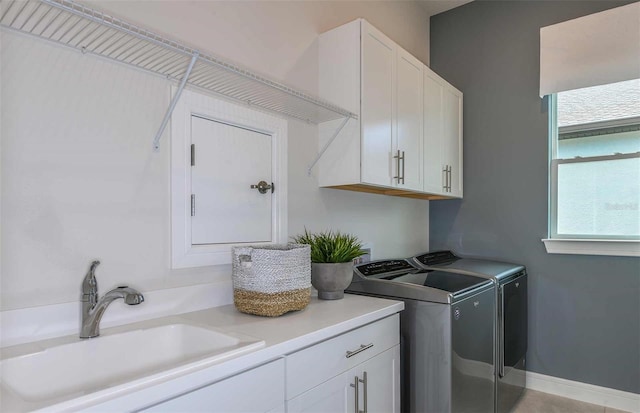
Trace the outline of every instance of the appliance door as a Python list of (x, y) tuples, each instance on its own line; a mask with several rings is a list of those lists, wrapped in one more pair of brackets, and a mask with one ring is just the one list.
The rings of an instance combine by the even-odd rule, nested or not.
[(451, 318), (452, 332), (452, 383), (452, 400), (451, 411), (456, 413), (475, 412), (494, 412), (495, 400), (495, 346), (496, 294), (494, 287), (452, 304)]
[(500, 286), (499, 297), (499, 329), (498, 392), (498, 412), (508, 412), (518, 400), (526, 384), (525, 361), (527, 349), (528, 331), (527, 296), (527, 276), (525, 274)]

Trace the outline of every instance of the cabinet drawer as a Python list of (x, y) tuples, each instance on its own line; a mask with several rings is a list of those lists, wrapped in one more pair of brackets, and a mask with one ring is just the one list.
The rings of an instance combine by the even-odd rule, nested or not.
[(290, 399), (367, 360), (376, 355), (381, 353), (399, 343), (399, 314), (384, 319), (349, 332), (289, 355), (286, 357), (287, 399)]
[(144, 412), (172, 412), (219, 411), (227, 413), (282, 411), (282, 407), (284, 400), (284, 361), (280, 359), (191, 392), (161, 403), (144, 410)]

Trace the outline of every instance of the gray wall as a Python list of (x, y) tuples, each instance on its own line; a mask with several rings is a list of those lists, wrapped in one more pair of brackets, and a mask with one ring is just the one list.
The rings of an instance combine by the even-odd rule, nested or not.
[(460, 201), (442, 201), (430, 202), (430, 249), (448, 248), (470, 256), (478, 256), (517, 262), (527, 266), (530, 276), (529, 354), (528, 367), (535, 372), (640, 394), (640, 262), (639, 258), (547, 254), (541, 241), (547, 234), (547, 107), (538, 95), (539, 69), (539, 28), (627, 3), (609, 1), (485, 1), (479, 0), (431, 18), (431, 68), (464, 92), (464, 199)]

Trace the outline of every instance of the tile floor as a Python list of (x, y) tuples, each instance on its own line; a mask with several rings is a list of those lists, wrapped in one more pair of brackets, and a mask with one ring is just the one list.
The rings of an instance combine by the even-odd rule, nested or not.
[(558, 396), (532, 390), (525, 390), (525, 392), (520, 400), (511, 413), (627, 413), (622, 411), (602, 406), (587, 403), (565, 398)]

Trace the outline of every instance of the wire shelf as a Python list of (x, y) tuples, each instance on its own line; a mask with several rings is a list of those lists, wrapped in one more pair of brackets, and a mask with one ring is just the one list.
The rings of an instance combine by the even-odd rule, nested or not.
[[(314, 124), (347, 117), (357, 119), (357, 115), (325, 101), (301, 92), (278, 82), (266, 78), (215, 57), (207, 55), (177, 42), (69, 0), (1, 0), (0, 5), (0, 26), (39, 37), (88, 53), (129, 65), (179, 81), (188, 76), (186, 84), (262, 109)], [(197, 61), (190, 72), (190, 64), (195, 55)]]

